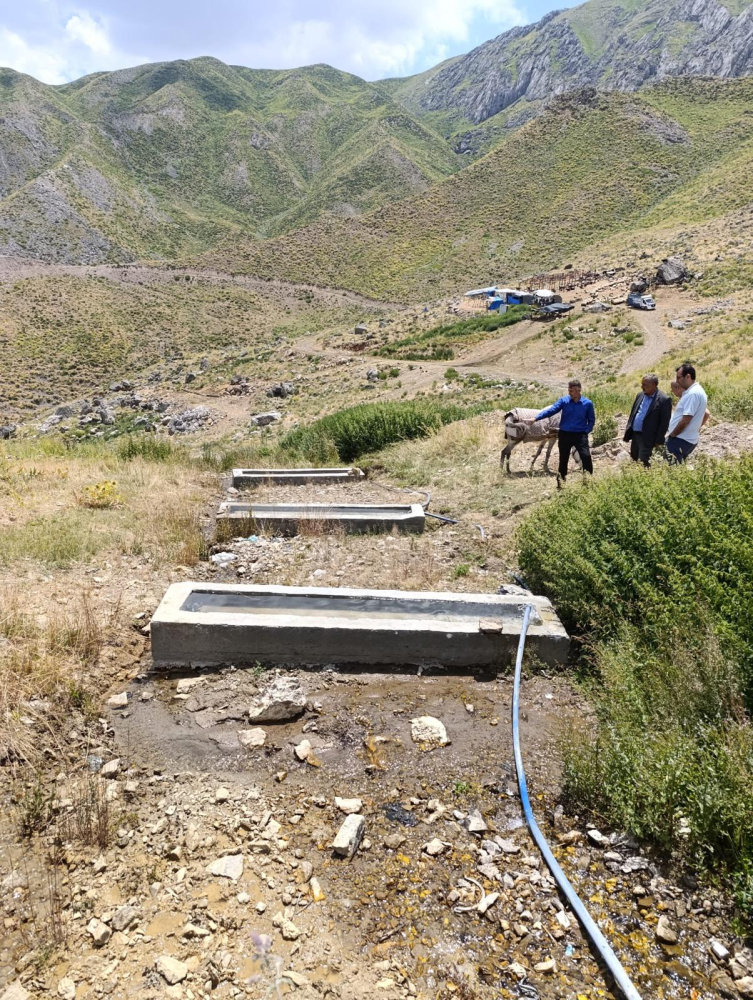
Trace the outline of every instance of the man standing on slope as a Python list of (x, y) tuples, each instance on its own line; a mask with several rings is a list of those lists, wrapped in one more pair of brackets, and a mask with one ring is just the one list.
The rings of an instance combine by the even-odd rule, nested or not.
[(676, 380), (683, 392), (674, 410), (669, 425), (666, 443), (666, 448), (670, 462), (678, 464), (684, 463), (697, 446), (701, 427), (705, 421), (707, 406), (707, 396), (701, 385), (696, 382), (696, 372), (693, 366), (687, 362), (676, 368)]
[(630, 442), (630, 454), (633, 461), (641, 461), (645, 467), (649, 467), (653, 449), (664, 445), (671, 414), (671, 402), (669, 397), (658, 389), (659, 380), (656, 374), (646, 374), (642, 380), (642, 391), (638, 393), (634, 401), (623, 439)]
[(581, 460), (584, 472), (593, 474), (593, 466), (589, 446), (588, 436), (593, 429), (595, 422), (595, 410), (591, 400), (581, 394), (581, 381), (573, 379), (568, 384), (568, 395), (561, 397), (553, 405), (537, 414), (532, 422), (551, 417), (561, 412), (561, 419), (558, 434), (559, 464), (558, 475), (558, 486), (566, 479), (571, 448), (575, 448)]

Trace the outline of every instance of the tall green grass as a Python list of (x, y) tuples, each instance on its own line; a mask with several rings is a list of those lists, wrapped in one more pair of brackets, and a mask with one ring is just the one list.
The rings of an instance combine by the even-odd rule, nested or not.
[(497, 404), (490, 402), (464, 406), (433, 400), (414, 400), (361, 404), (324, 417), (307, 426), (293, 430), (281, 442), (283, 450), (322, 464), (336, 460), (350, 462), (368, 453), (377, 451), (394, 442), (425, 437), (439, 429), (443, 425), (495, 409)]
[(385, 345), (379, 349), (378, 354), (382, 356), (398, 358), (405, 360), (450, 360), (455, 357), (451, 345), (477, 339), (479, 334), (495, 331), (517, 323), (529, 316), (532, 310), (527, 306), (516, 306), (501, 314), (484, 313), (466, 320), (448, 324), (439, 325), (421, 333), (411, 335)]
[(566, 626), (582, 643), (579, 654), (592, 669), (597, 721), (592, 732), (572, 732), (565, 745), (565, 791), (581, 806), (707, 869), (731, 874), (743, 900), (753, 900), (753, 733), (745, 707), (753, 702), (753, 455), (731, 461), (699, 461), (696, 467), (638, 468), (569, 489), (531, 514), (518, 531), (519, 563), (531, 588), (552, 598)]

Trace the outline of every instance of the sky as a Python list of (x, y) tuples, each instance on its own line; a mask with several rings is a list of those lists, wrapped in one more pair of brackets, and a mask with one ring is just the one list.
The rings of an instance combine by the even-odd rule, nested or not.
[(87, 0), (85, 6), (60, 0), (5, 0), (0, 5), (0, 66), (7, 66), (51, 84), (61, 84), (92, 72), (129, 67), (142, 63), (210, 55), (229, 63), (258, 68), (287, 68), (323, 62), (371, 80), (420, 72), (453, 55), (462, 53), (516, 25), (534, 22), (555, 5), (549, 0), (363, 0), (250, 0), (210, 0)]

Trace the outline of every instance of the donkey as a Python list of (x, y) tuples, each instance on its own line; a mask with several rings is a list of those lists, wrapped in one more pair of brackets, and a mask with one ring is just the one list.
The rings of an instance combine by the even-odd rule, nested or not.
[[(539, 410), (517, 407), (505, 413), (505, 435), (506, 445), (501, 454), (501, 467), (510, 474), (510, 456), (515, 447), (523, 442), (541, 442), (532, 460), (529, 472), (533, 472), (536, 461), (546, 445), (547, 447), (544, 463), (545, 471), (549, 471), (549, 461), (554, 444), (557, 439), (561, 416), (560, 412), (548, 418), (532, 422)], [(576, 463), (581, 464), (576, 451)]]

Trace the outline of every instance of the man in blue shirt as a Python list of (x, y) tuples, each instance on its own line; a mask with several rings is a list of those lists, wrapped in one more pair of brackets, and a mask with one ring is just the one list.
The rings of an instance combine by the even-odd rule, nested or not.
[(580, 457), (584, 472), (593, 473), (593, 468), (588, 437), (595, 424), (595, 410), (591, 400), (582, 395), (580, 381), (573, 379), (568, 384), (568, 395), (560, 398), (551, 406), (537, 414), (533, 422), (561, 414), (558, 436), (559, 460), (558, 485), (566, 479), (570, 452), (574, 447)]

